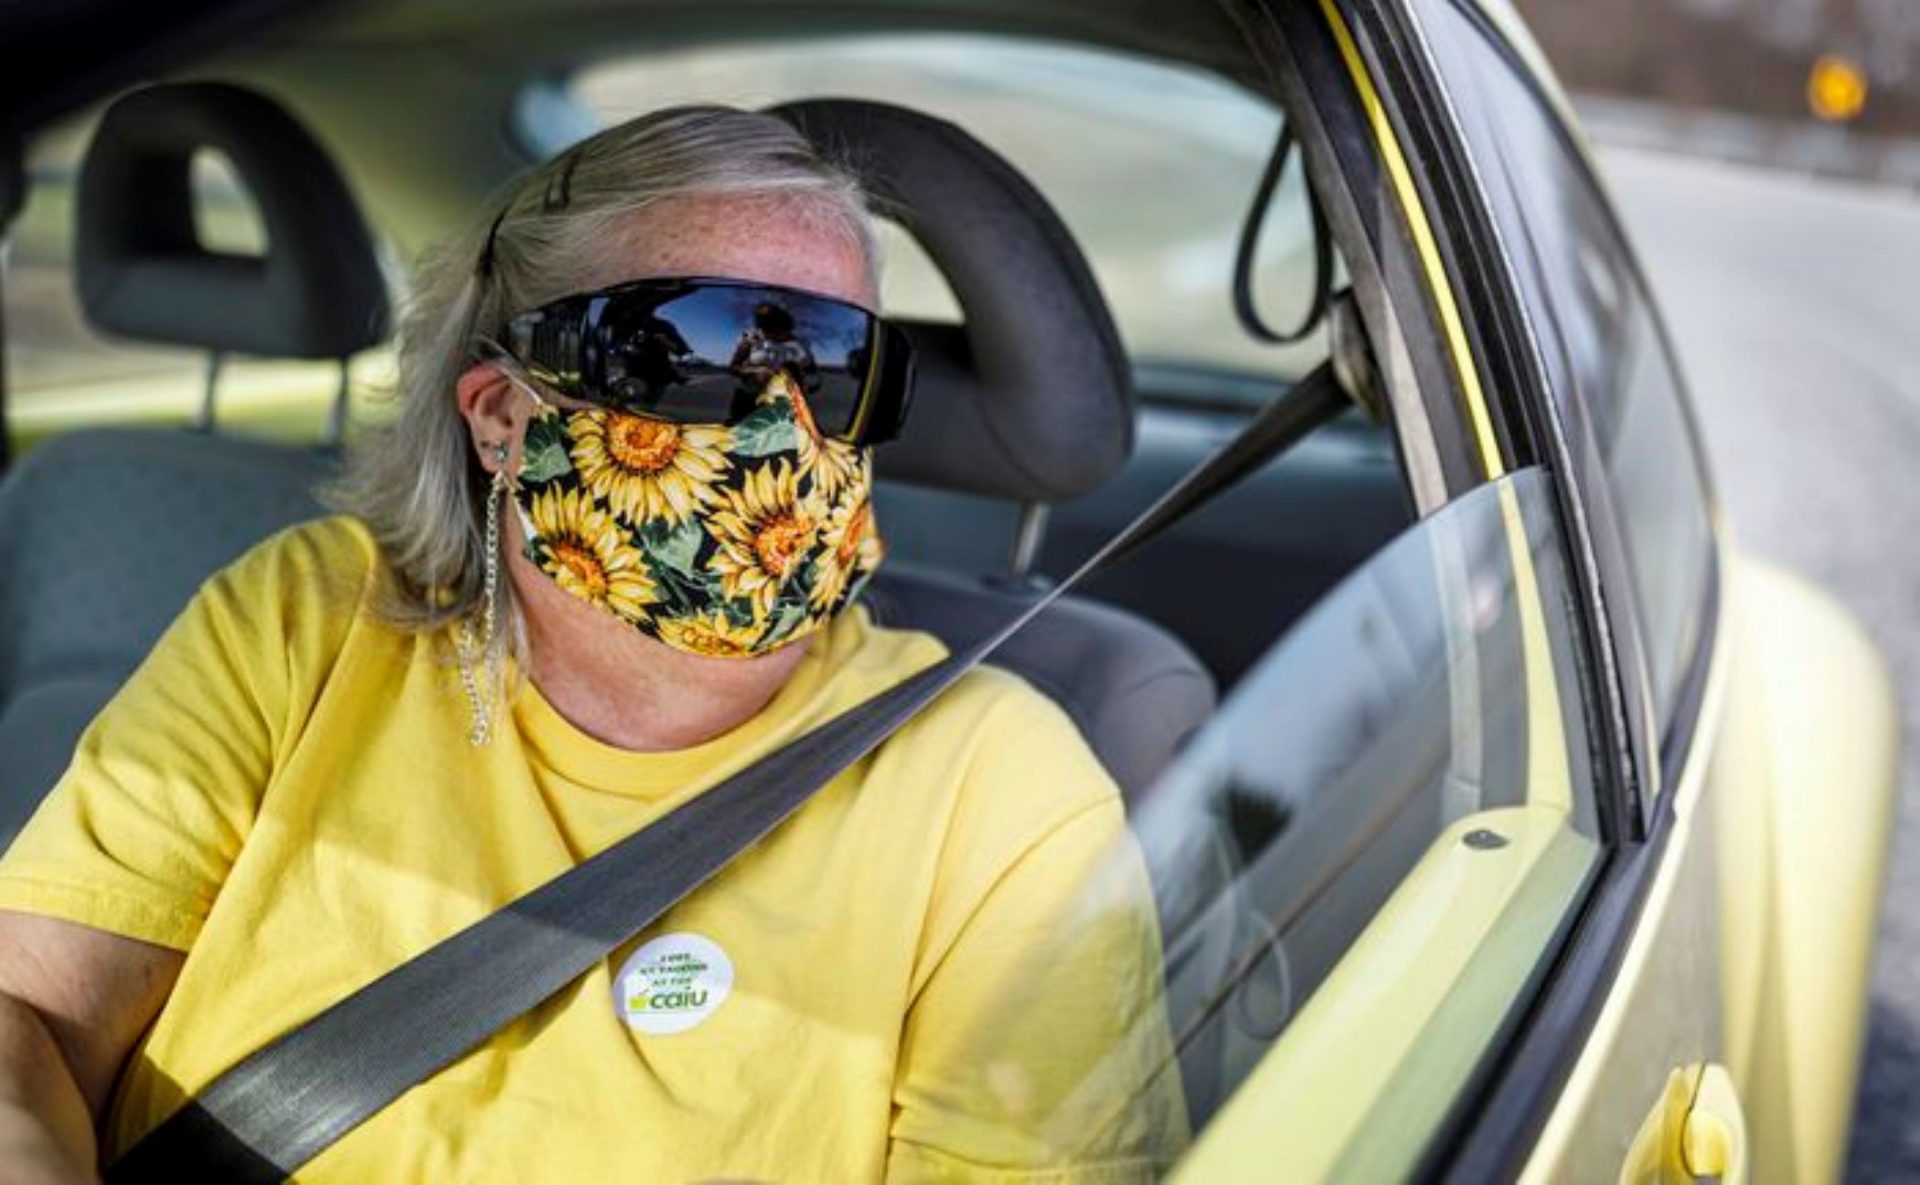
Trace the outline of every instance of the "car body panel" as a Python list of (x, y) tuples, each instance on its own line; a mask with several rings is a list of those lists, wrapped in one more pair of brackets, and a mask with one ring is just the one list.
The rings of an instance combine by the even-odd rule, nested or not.
[(1811, 584), (1755, 559), (1729, 562), (1726, 639), (1716, 656), (1695, 744), (1674, 793), (1668, 848), (1604, 1006), (1525, 1168), (1526, 1181), (1611, 1180), (1650, 1114), (1659, 1111), (1672, 1073), (1722, 1064), (1744, 1114), (1748, 1164), (1755, 1181), (1838, 1180), (1865, 1031), (1867, 986), (1893, 804), (1900, 731), (1885, 663), (1849, 614)]
[(1568, 1032), (1564, 1038), (1580, 1051), (1519, 1177), (1527, 1183), (1621, 1179), (1637, 1135), (1650, 1114), (1662, 1106), (1674, 1070), (1716, 1060), (1721, 1048), (1717, 887), (1712, 812), (1702, 804), (1710, 794), (1707, 751), (1725, 701), (1730, 655), (1722, 647), (1713, 655), (1697, 730), (1704, 746), (1690, 753), (1668, 801), (1670, 809), (1654, 837), (1658, 853), (1645, 894), (1599, 1012), (1585, 1032)]
[(1747, 1108), (1758, 1180), (1834, 1180), (1840, 1177), (1865, 1036), (1867, 991), (1896, 798), (1900, 729), (1895, 696), (1885, 661), (1850, 614), (1829, 595), (1794, 574), (1749, 560), (1739, 566), (1733, 603), (1739, 640), (1728, 710), (1711, 777), (1719, 784), (1723, 928), (1727, 1064)]

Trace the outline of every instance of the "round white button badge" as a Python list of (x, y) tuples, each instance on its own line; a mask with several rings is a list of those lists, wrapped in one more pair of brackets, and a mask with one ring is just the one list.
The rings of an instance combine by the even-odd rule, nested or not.
[(700, 934), (684, 932), (662, 935), (643, 944), (626, 961), (614, 981), (614, 1009), (632, 1029), (652, 1035), (678, 1034), (696, 1027), (716, 1010), (731, 992), (734, 974), (730, 959), (718, 945)]

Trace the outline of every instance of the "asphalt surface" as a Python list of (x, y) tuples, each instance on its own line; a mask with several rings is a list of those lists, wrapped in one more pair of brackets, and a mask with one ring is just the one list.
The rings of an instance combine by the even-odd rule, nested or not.
[(1814, 578), (1848, 605), (1879, 643), (1900, 686), (1907, 750), (1872, 992), (1870, 1035), (1848, 1165), (1849, 1181), (1920, 1181), (1920, 539), (1920, 195), (1615, 148), (1600, 159), (1679, 343), (1720, 493), (1741, 546)]

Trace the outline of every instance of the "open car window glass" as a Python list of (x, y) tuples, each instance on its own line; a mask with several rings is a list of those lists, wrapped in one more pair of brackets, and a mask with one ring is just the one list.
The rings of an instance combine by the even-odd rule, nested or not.
[[(542, 156), (600, 125), (674, 103), (709, 101), (756, 107), (824, 95), (885, 101), (951, 120), (1008, 158), (1054, 205), (1091, 261), (1130, 355), (1139, 365), (1298, 377), (1327, 354), (1322, 334), (1282, 349), (1249, 338), (1234, 317), (1229, 284), (1240, 230), (1283, 118), (1271, 101), (1206, 72), (1091, 49), (1000, 37), (930, 34), (806, 40), (645, 54), (597, 63), (572, 77), (567, 104), (537, 86), (523, 95), (518, 122), (531, 147)], [(1289, 168), (1267, 212), (1255, 264), (1256, 296), (1275, 323), (1293, 323), (1311, 300), (1314, 261), (1312, 227), (1299, 168)], [(903, 235), (891, 234), (883, 278), (884, 306), (890, 315), (955, 321), (959, 315), (936, 272)]]
[[(1137, 846), (1118, 850), (1077, 899), (1030, 920), (1058, 932), (1041, 946), (1061, 956), (1004, 985), (998, 1006), (983, 1011), (969, 1063), (1050, 1104), (1034, 1123), (1065, 1159), (1116, 1123), (1145, 1121), (1177, 1085), (1196, 1133), (1194, 1177), (1236, 1140), (1303, 1179), (1390, 1180), (1408, 1175), (1445, 1113), (1551, 958), (1602, 856), (1565, 556), (1550, 476), (1533, 468), (1473, 491), (1398, 538), (1342, 583), (1270, 649), (1133, 810)], [(1133, 866), (1143, 853), (1157, 903), (1167, 992), (1143, 992), (1105, 1057), (1077, 1056), (1085, 1081), (1053, 1084), (1021, 1051), (1057, 1048), (1022, 1019), (1047, 1014), (1051, 994), (1084, 991), (1078, 948), (1105, 941)]]

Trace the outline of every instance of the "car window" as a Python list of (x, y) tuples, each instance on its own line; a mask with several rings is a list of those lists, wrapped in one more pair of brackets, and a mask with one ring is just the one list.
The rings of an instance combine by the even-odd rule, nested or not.
[[(1169, 989), (1166, 1004), (1188, 1107), (1201, 1131), (1196, 1158), (1249, 1124), (1260, 1132), (1260, 1156), (1300, 1179), (1392, 1180), (1403, 1176), (1554, 950), (1600, 858), (1583, 690), (1578, 676), (1565, 549), (1549, 475), (1533, 468), (1471, 492), (1397, 538), (1341, 583), (1271, 648), (1137, 805), (1132, 818), (1158, 899)], [(993, 1040), (1021, 1030), (1019, 1011), (1051, 988), (1046, 968), (1034, 968), (980, 1033), (979, 1057), (996, 1058)], [(1105, 1080), (1087, 1086), (1086, 1097), (1120, 1100), (1146, 1095), (1151, 1083)], [(1101, 916), (1097, 895), (1058, 938), (1064, 952)], [(1132, 1061), (1116, 1056), (1106, 1073), (1125, 1074)]]
[(1505, 164), (1499, 171), (1516, 190), (1516, 208), (1525, 213), (1513, 240), (1531, 252), (1550, 302), (1543, 311), (1568, 364), (1576, 395), (1590, 420), (1621, 534), (1642, 631), (1653, 709), (1662, 725), (1668, 723), (1699, 645), (1711, 555), (1709, 489), (1699, 446), (1684, 404), (1676, 365), (1659, 330), (1655, 307), (1613, 216), (1552, 107), (1475, 23), (1448, 4), (1434, 7), (1435, 26), (1452, 58), (1449, 85), (1469, 92), (1474, 100), (1468, 135), (1482, 137)]
[[(81, 310), (73, 267), (75, 201), (82, 158), (98, 117), (90, 112), (39, 137), (28, 152), (28, 200), (10, 232), (4, 290), (7, 376), (6, 429), (16, 445), (26, 448), (50, 434), (106, 424), (178, 425), (198, 422), (207, 404), (210, 356), (204, 351), (116, 339), (89, 326)], [(340, 370), (335, 362), (221, 358), (214, 386), (214, 417), (222, 431), (296, 441), (320, 440), (340, 387)], [(202, 152), (192, 162), (196, 232), (206, 249), (230, 255), (258, 254), (265, 246), (265, 232), (257, 211), (229, 162), (216, 152)], [(367, 413), (367, 400), (389, 375), (391, 359), (381, 350), (353, 359), (351, 375), (356, 415)]]
[[(1156, 393), (1177, 396), (1199, 386), (1195, 399), (1265, 399), (1270, 389), (1217, 383), (1182, 384), (1181, 369), (1297, 377), (1327, 354), (1321, 335), (1283, 350), (1254, 341), (1240, 329), (1231, 306), (1230, 278), (1240, 229), (1282, 120), (1274, 103), (1211, 74), (1115, 53), (1001, 37), (916, 35), (827, 39), (695, 49), (612, 59), (581, 69), (564, 87), (571, 106), (543, 84), (523, 95), (518, 123), (542, 156), (600, 125), (674, 103), (713, 101), (758, 107), (792, 99), (825, 96), (878, 99), (954, 121), (1008, 158), (1054, 205), (1089, 257), (1131, 357), (1168, 381), (1151, 384)], [(1296, 320), (1307, 307), (1312, 281), (1312, 232), (1299, 168), (1289, 168), (1271, 205), (1260, 240), (1255, 292), (1276, 326)], [(931, 266), (903, 236), (890, 235), (882, 294), (890, 309), (903, 315), (958, 321), (957, 311)]]

